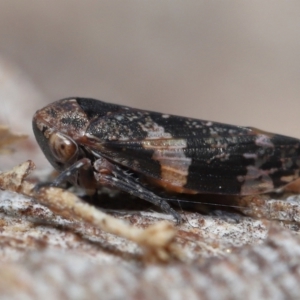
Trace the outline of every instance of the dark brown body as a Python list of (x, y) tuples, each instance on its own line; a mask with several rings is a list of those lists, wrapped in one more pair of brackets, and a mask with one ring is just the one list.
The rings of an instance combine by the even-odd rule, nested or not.
[(70, 98), (61, 100), (49, 105), (36, 113), (33, 120), (33, 126), (36, 138), (47, 158), (56, 169), (63, 172), (57, 183), (67, 177), (73, 182), (90, 189), (102, 185), (112, 186), (159, 205), (166, 211), (170, 212), (179, 220), (178, 214), (170, 208), (166, 201), (151, 191), (151, 185), (145, 185), (144, 181), (159, 186), (168, 191), (179, 194), (209, 193), (231, 195), (245, 195), (269, 192), (282, 187), (299, 177), (300, 158), (299, 139), (269, 133), (246, 127), (242, 127), (146, 111), (84, 98)]

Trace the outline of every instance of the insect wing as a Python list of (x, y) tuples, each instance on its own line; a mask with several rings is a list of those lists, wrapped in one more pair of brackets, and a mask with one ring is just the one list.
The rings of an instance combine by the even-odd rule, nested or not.
[(120, 107), (120, 109), (100, 118), (95, 118), (87, 130), (87, 136), (91, 139), (96, 139), (92, 150), (97, 153), (154, 181), (158, 184), (173, 191), (243, 195), (268, 192), (283, 186), (298, 177), (299, 161), (299, 140), (279, 135), (275, 135), (250, 128), (223, 124), (176, 116)]

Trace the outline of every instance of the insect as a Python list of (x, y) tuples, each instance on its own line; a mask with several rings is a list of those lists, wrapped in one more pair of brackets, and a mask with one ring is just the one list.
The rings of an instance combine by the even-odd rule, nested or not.
[(94, 190), (102, 186), (113, 187), (150, 202), (158, 206), (164, 211), (173, 215), (177, 222), (181, 221), (180, 214), (169, 205), (168, 199), (154, 192), (153, 187), (159, 187), (166, 191), (176, 195), (180, 199), (180, 194), (197, 194), (250, 195), (270, 192), (283, 187), (299, 178), (300, 162), (300, 140), (294, 138), (262, 131), (254, 128), (237, 126), (142, 110), (86, 98), (66, 98), (53, 103), (37, 111), (33, 118), (33, 129), (36, 139), (45, 155), (54, 168), (61, 172), (52, 184), (56, 186), (66, 180), (85, 188)]

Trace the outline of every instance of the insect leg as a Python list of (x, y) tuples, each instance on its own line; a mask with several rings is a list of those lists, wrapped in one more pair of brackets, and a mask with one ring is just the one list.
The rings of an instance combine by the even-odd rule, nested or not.
[(85, 158), (79, 160), (61, 173), (60, 173), (58, 177), (57, 176), (53, 182), (52, 182), (51, 186), (58, 186), (63, 182), (69, 179), (73, 176), (80, 170), (86, 169), (90, 169), (92, 166), (91, 167), (91, 162), (89, 159)]
[(56, 187), (60, 186), (63, 182), (70, 181), (74, 181), (72, 180), (78, 171), (92, 169), (91, 161), (86, 158), (84, 158), (79, 160), (68, 168), (61, 172), (58, 177), (56, 177), (53, 181), (49, 182), (38, 183), (34, 188), (35, 192), (39, 191), (40, 188), (45, 187), (50, 187), (48, 186)]
[(134, 178), (117, 166), (109, 162), (105, 158), (100, 158), (94, 163), (94, 167), (96, 171), (94, 174), (95, 178), (101, 185), (113, 187), (154, 204), (158, 206), (165, 212), (172, 215), (176, 220), (177, 224), (180, 224), (182, 220), (180, 214), (175, 211), (168, 203), (165, 199), (155, 194), (147, 189)]

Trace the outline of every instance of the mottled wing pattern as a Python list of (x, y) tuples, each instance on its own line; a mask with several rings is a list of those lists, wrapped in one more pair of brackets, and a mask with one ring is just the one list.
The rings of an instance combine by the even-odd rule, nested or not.
[(105, 157), (150, 179), (156, 180), (156, 183), (175, 191), (187, 192), (230, 194), (240, 194), (244, 195), (267, 192), (283, 186), (297, 178), (299, 167), (299, 140), (292, 138), (263, 132), (255, 129), (224, 124), (128, 108), (120, 106), (114, 106), (114, 111), (93, 120), (87, 130), (86, 135), (91, 139), (97, 140), (92, 149), (96, 153)]

